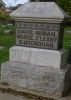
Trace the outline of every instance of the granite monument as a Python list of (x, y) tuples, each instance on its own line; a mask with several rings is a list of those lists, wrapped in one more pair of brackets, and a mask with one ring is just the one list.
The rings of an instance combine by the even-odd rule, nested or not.
[(1, 81), (4, 82), (8, 83), (8, 84), (22, 87), (32, 91), (32, 90), (37, 91), (41, 93), (48, 94), (49, 96), (54, 95), (65, 96), (67, 93), (69, 89), (71, 84), (70, 85), (71, 70), (70, 65), (67, 65), (66, 62), (66, 50), (62, 48), (63, 44), (63, 35), (65, 18), (66, 19), (70, 17), (54, 2), (27, 2), (19, 8), (10, 14), (10, 15), (15, 21), (15, 27), (16, 31), (15, 38), (15, 46), (14, 46), (11, 48), (10, 49), (9, 61), (2, 64), (1, 67)]

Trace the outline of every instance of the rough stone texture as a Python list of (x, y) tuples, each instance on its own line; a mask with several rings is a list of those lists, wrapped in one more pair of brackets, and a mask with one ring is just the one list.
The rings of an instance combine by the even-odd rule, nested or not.
[(6, 93), (1, 93), (0, 91), (0, 100), (30, 100), (32, 99), (28, 99), (26, 98), (21, 96), (17, 96), (12, 94)]
[[(66, 65), (68, 66), (66, 66), (62, 69), (55, 68), (48, 66), (50, 67), (44, 67), (33, 65), (26, 64), (17, 62), (5, 62), (7, 63), (3, 63), (1, 67), (1, 81), (7, 83), (11, 85), (19, 86), (27, 89), (37, 91), (43, 93), (43, 92), (48, 94), (49, 95), (64, 95), (62, 96), (66, 95), (66, 92), (67, 94), (69, 87), (70, 89), (71, 83), (69, 81), (71, 80), (70, 77), (71, 77), (71, 73), (69, 73), (69, 75), (66, 74), (69, 72), (71, 72), (71, 70), (70, 66)], [(65, 81), (66, 80), (68, 81)]]
[(4, 34), (12, 34), (12, 31), (10, 30), (6, 30), (5, 29)]
[[(61, 97), (61, 96), (50, 95), (50, 96), (47, 93), (44, 93), (45, 92), (41, 93), (41, 92), (35, 92), (36, 91), (29, 90), (21, 87), (13, 86), (12, 85), (4, 85), (4, 84), (0, 84), (0, 91), (3, 92), (7, 93), (9, 95), (11, 93), (11, 94), (15, 94), (16, 95), (17, 94), (17, 98), (19, 94), (20, 96), (23, 96), (23, 100), (25, 99), (25, 100), (28, 99), (30, 97), (30, 100), (71, 100), (71, 91), (68, 96), (65, 97)], [(26, 98), (24, 98), (24, 95)], [(11, 97), (12, 95), (10, 95)], [(12, 99), (10, 98), (10, 100)], [(13, 100), (15, 100), (15, 98)], [(20, 100), (20, 98), (18, 98)], [(2, 100), (4, 100), (2, 99)], [(9, 100), (7, 99), (7, 100)], [(9, 93), (9, 94), (8, 93)], [(3, 96), (2, 96), (3, 97)], [(7, 97), (8, 97), (8, 96)], [(1, 100), (1, 99), (0, 100)], [(5, 100), (5, 99), (4, 99)]]
[(50, 66), (57, 68), (59, 68), (63, 67), (66, 62), (66, 51), (63, 49), (62, 49), (58, 51), (43, 49), (31, 48), (25, 47), (13, 46), (10, 50), (9, 60), (12, 61), (16, 61), (30, 64), (42, 66), (47, 66), (45, 67)]
[[(71, 77), (71, 72), (68, 76), (68, 71), (71, 71), (71, 70), (70, 66), (66, 66), (63, 65), (66, 63), (66, 51), (63, 49), (58, 50), (60, 51), (47, 50), (34, 48), (24, 47), (15, 46), (10, 49), (9, 61), (1, 65), (1, 81), (7, 83), (11, 85), (17, 86), (25, 88), (29, 90), (37, 91), (43, 93), (45, 93), (49, 95), (54, 95), (65, 96), (71, 85), (71, 83), (69, 82), (71, 80), (70, 75)], [(17, 21), (30, 21), (31, 23), (31, 20), (35, 22), (44, 22), (44, 21), (52, 23), (61, 23), (65, 18), (69, 18), (69, 17), (60, 7), (55, 4), (55, 2), (29, 2), (27, 3), (26, 3), (22, 6), (10, 14), (10, 16), (14, 18)], [(60, 69), (61, 68), (62, 68), (64, 69)], [(64, 68), (62, 67), (64, 66)], [(66, 81), (67, 79), (68, 81)]]
[(43, 18), (46, 19), (44, 18), (49, 19), (60, 19), (69, 18), (69, 17), (58, 5), (54, 2), (28, 2), (26, 3), (10, 14), (11, 17), (16, 18), (41, 18), (39, 19)]

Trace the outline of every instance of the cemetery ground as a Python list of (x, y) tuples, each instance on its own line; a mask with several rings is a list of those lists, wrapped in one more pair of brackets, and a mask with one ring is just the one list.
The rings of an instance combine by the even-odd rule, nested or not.
[[(0, 50), (0, 66), (1, 64), (2, 63), (8, 60), (9, 56), (9, 48), (13, 46), (14, 44), (14, 35), (15, 31), (14, 30), (14, 26), (7, 26), (7, 28), (2, 28), (2, 24), (0, 24), (0, 46), (3, 46), (4, 48)], [(5, 29), (6, 30), (12, 30), (12, 34), (4, 34)]]
[[(0, 67), (1, 69), (1, 65), (4, 61), (5, 62), (9, 60), (9, 49), (13, 46), (15, 45), (15, 27), (13, 26), (8, 26), (7, 24), (7, 28), (2, 28), (2, 25), (4, 24), (0, 24), (0, 47), (5, 47), (1, 49), (0, 50)], [(71, 35), (66, 34), (66, 31), (71, 31), (71, 27), (65, 27), (64, 32), (64, 37), (63, 44), (63, 48), (65, 48), (67, 52), (67, 57), (68, 55), (69, 44), (71, 41)], [(12, 99), (13, 100), (48, 100), (48, 99), (25, 99), (27, 98), (23, 99), (22, 98), (21, 96), (20, 99), (19, 98), (18, 96), (18, 98), (14, 97), (13, 97), (13, 95), (8, 94), (4, 94), (6, 95), (5, 97), (5, 99), (3, 98), (1, 99), (0, 100), (4, 100), (3, 99), (5, 100), (6, 100), (6, 97), (6, 96), (8, 97), (7, 100), (8, 100), (9, 96), (10, 98), (12, 95), (13, 98), (17, 98), (16, 99)], [(4, 34), (5, 29), (6, 30), (12, 30), (12, 34)], [(2, 95), (4, 95), (0, 93), (0, 97)], [(49, 100), (53, 100), (54, 99), (50, 99)], [(14, 91), (15, 93), (17, 92), (15, 91)], [(28, 98), (30, 98), (29, 96)], [(5, 83), (5, 85), (6, 85), (6, 84)], [(3, 92), (4, 92), (4, 91), (3, 90)], [(11, 99), (10, 99), (10, 100), (11, 100)]]

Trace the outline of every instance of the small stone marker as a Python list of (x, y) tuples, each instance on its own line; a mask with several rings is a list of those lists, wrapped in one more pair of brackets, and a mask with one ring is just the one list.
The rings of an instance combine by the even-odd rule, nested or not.
[(9, 26), (13, 26), (13, 24), (9, 23), (10, 24), (6, 24)]
[(5, 25), (3, 25), (2, 28), (7, 28), (7, 26)]
[(10, 30), (6, 30), (5, 29), (4, 34), (12, 34), (12, 31)]
[(4, 48), (3, 46), (0, 46), (0, 50)]
[[(6, 82), (11, 85), (14, 84), (12, 85), (20, 86), (27, 89), (37, 91), (41, 93), (41, 92), (45, 94), (45, 92), (48, 96), (55, 95), (60, 95), (64, 96), (66, 95), (68, 90), (71, 85), (71, 83), (68, 81), (71, 81), (71, 69), (69, 65), (66, 65), (65, 67), (66, 61), (66, 50), (62, 48), (63, 42), (64, 19), (69, 18), (69, 16), (54, 2), (28, 2), (23, 5), (15, 11), (10, 14), (11, 17), (14, 18), (15, 22), (16, 35), (15, 36), (15, 45), (17, 46), (13, 46), (10, 50), (10, 52), (9, 61), (7, 62), (2, 64), (1, 71), (1, 80), (2, 82)], [(69, 71), (70, 75), (67, 74)]]
[(66, 34), (71, 35), (71, 31), (66, 31)]

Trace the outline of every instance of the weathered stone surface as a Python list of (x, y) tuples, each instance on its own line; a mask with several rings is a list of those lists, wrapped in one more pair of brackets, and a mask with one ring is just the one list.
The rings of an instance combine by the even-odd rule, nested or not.
[(16, 33), (15, 38), (16, 36), (16, 41), (15, 43), (17, 47), (17, 45), (20, 46), (24, 46), (29, 47), (40, 48), (47, 49), (56, 50), (60, 50), (62, 48), (63, 42), (63, 32), (64, 34), (63, 30), (64, 28), (63, 24), (55, 23), (56, 22), (52, 23), (46, 23), (48, 22), (44, 23), (46, 22), (40, 23), (42, 22), (25, 21), (27, 22), (23, 21), (16, 21), (15, 23)]
[(5, 29), (4, 34), (12, 34), (12, 31), (10, 30), (6, 30)]
[[(62, 21), (67, 18), (69, 17), (64, 11), (53, 2), (28, 2), (10, 14), (10, 15), (14, 20), (15, 18), (16, 24), (15, 22), (16, 28), (23, 28), (24, 23), (22, 24), (19, 23), (20, 27), (17, 27), (17, 22), (19, 22), (21, 21), (26, 23), (27, 22), (33, 23), (31, 22), (37, 23), (35, 22), (40, 23), (44, 22), (51, 24), (49, 23), (58, 24), (59, 22), (60, 26), (60, 30), (59, 28), (58, 33), (60, 32), (61, 33), (57, 35), (61, 36), (59, 37), (61, 40), (62, 41), (58, 41), (61, 48), (59, 48), (59, 51), (50, 50), (46, 49), (47, 50), (35, 48), (23, 47), (15, 46), (10, 49), (9, 61), (1, 65), (1, 81), (7, 83), (11, 85), (17, 86), (25, 88), (29, 90), (37, 91), (43, 93), (43, 92), (49, 95), (55, 95), (64, 96), (66, 95), (68, 91), (71, 86), (71, 83), (69, 82), (71, 80), (70, 75), (71, 77), (71, 70), (70, 66), (64, 66), (66, 62), (66, 52), (64, 49), (60, 49), (62, 48), (63, 36), (63, 26), (64, 28)], [(27, 23), (25, 29), (31, 29), (27, 27)], [(53, 31), (53, 24), (51, 28), (52, 30), (50, 31)], [(70, 74), (68, 75), (67, 73), (69, 72)], [(19, 43), (21, 44), (20, 40)], [(30, 34), (29, 31), (28, 33)], [(46, 30), (48, 30), (47, 28)], [(51, 40), (50, 42), (52, 42)], [(68, 81), (66, 81), (67, 79)], [(16, 31), (17, 33), (17, 30)], [(23, 35), (23, 32), (22, 33)], [(20, 36), (19, 37), (20, 39)], [(63, 69), (60, 69), (61, 68)]]
[(70, 77), (71, 77), (71, 73), (69, 73), (69, 75), (66, 73), (71, 72), (71, 67), (68, 65), (66, 66), (62, 69), (54, 68), (50, 66), (49, 67), (39, 66), (27, 64), (16, 62), (5, 62), (7, 63), (3, 63), (1, 69), (1, 81), (4, 82), (9, 83), (7, 84), (18, 86), (31, 90), (37, 91), (42, 93), (42, 92), (46, 93), (50, 95), (61, 95), (59, 96), (64, 95), (62, 96), (66, 95), (66, 92), (67, 94), (69, 87), (70, 89), (71, 83), (69, 81), (71, 80)]
[(44, 49), (30, 48), (26, 47), (12, 46), (14, 47), (10, 48), (10, 53), (9, 60), (12, 61), (16, 61), (25, 63), (30, 64), (42, 66), (47, 66), (45, 67), (51, 66), (56, 68), (60, 68), (63, 67), (66, 62), (66, 51), (64, 49), (60, 49), (59, 51), (50, 50)]
[[(26, 100), (27, 97), (28, 99), (30, 96), (30, 100), (39, 100), (37, 99), (42, 100), (71, 100), (71, 93), (69, 93), (69, 95), (65, 97), (58, 96), (52, 95), (49, 96), (48, 94), (43, 92), (41, 93), (42, 92), (37, 92), (30, 90), (20, 87), (11, 85), (8, 85), (0, 84), (0, 91), (10, 93), (8, 94), (12, 93), (10, 94), (15, 94), (16, 95), (17, 93), (17, 98), (19, 94), (21, 96), (22, 94), (23, 98), (23, 100), (25, 99)], [(26, 98), (23, 97), (25, 96)], [(20, 100), (20, 98), (18, 99)], [(15, 100), (14, 98), (13, 100)], [(7, 97), (8, 97), (8, 96), (7, 95)], [(2, 98), (2, 100), (3, 100), (3, 99)], [(5, 100), (5, 99), (4, 98), (4, 100)], [(7, 98), (7, 100), (8, 100), (8, 99)], [(10, 98), (10, 100), (11, 100), (11, 99)]]
[(0, 91), (0, 100), (31, 100), (24, 97), (24, 99), (22, 96), (18, 96), (17, 94), (17, 96), (9, 93), (1, 93)]
[(46, 19), (44, 18), (49, 19), (60, 19), (69, 18), (69, 17), (58, 5), (54, 2), (28, 2), (26, 3), (16, 10), (10, 14), (11, 17), (16, 18), (41, 18), (39, 19), (43, 18)]

